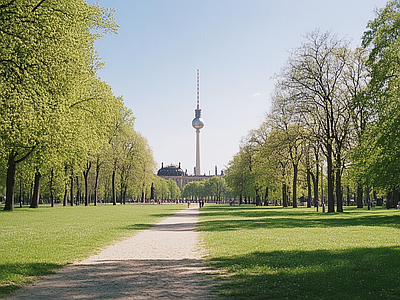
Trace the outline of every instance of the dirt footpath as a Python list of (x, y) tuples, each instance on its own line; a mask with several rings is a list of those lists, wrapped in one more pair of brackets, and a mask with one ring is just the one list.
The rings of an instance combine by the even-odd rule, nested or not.
[(201, 259), (202, 255), (202, 250), (195, 227), (198, 219), (198, 208), (186, 209), (146, 230), (126, 240), (117, 243), (105, 249), (98, 254), (78, 263), (73, 264), (62, 269), (54, 275), (48, 276), (43, 279), (16, 292), (10, 299), (16, 300), (23, 299), (39, 300), (48, 299), (211, 299), (209, 293), (215, 283), (207, 274), (208, 270)]

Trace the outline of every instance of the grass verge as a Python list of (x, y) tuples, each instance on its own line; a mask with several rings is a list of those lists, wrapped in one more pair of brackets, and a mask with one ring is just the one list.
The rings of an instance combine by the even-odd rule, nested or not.
[(220, 284), (216, 292), (223, 299), (372, 299), (400, 299), (400, 212), (396, 210), (389, 210), (378, 208), (370, 210), (346, 207), (344, 213), (324, 214), (309, 208), (256, 207), (252, 206), (205, 206), (200, 216), (199, 229), (204, 239), (212, 266), (218, 269)]
[(93, 254), (101, 248), (125, 237), (133, 235), (136, 231), (145, 229), (164, 218), (173, 214), (186, 207), (179, 205), (100, 205), (87, 207), (83, 206), (67, 207), (57, 206), (53, 208), (44, 205), (37, 209), (17, 208), (12, 212), (0, 210), (0, 298), (19, 288), (23, 285), (34, 281), (39, 277), (53, 273), (56, 269), (78, 260), (85, 258)]

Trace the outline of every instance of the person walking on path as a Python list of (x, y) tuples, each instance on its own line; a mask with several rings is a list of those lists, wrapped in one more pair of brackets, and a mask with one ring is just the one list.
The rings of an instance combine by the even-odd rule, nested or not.
[(58, 272), (20, 290), (13, 294), (10, 299), (17, 300), (28, 299), (32, 300), (69, 299), (197, 299), (211, 299), (209, 293), (215, 284), (208, 274), (210, 270), (205, 267), (202, 260), (203, 250), (199, 243), (199, 238), (195, 228), (198, 218), (199, 208), (191, 208), (183, 210), (148, 229), (109, 247), (85, 260), (69, 265)]

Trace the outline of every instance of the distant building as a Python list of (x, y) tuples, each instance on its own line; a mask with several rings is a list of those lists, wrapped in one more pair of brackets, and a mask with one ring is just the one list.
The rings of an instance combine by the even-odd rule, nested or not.
[(163, 163), (162, 162), (161, 168), (158, 170), (157, 175), (165, 179), (171, 179), (175, 181), (179, 187), (183, 187), (190, 182), (197, 181), (201, 181), (210, 178), (214, 176), (198, 175), (189, 175), (188, 176), (187, 171), (183, 171), (181, 168), (181, 164), (177, 165), (171, 164), (164, 167)]

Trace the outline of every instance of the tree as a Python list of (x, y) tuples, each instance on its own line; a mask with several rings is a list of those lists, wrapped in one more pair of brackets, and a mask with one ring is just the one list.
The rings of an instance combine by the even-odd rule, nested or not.
[(400, 1), (394, 0), (387, 3), (386, 7), (378, 10), (376, 18), (368, 23), (368, 28), (363, 37), (363, 46), (370, 51), (367, 63), (371, 70), (371, 80), (369, 86), (369, 93), (359, 102), (368, 108), (369, 122), (363, 122), (358, 147), (354, 153), (352, 167), (352, 176), (357, 179), (363, 178), (365, 183), (397, 196), (400, 186), (399, 164), (400, 152), (397, 146), (400, 141), (399, 127), (400, 123), (399, 102), (400, 92), (398, 88), (400, 75), (399, 53), (400, 47)]
[(197, 194), (198, 188), (198, 182), (194, 181), (192, 182), (190, 182), (184, 186), (182, 193), (182, 197), (188, 199), (193, 200), (198, 197), (198, 192)]
[(36, 151), (50, 148), (50, 140), (58, 139), (57, 144), (61, 143), (65, 129), (65, 119), (76, 98), (76, 88), (86, 81), (87, 76), (91, 76), (95, 70), (97, 64), (93, 46), (94, 39), (101, 36), (90, 32), (94, 29), (117, 30), (111, 14), (107, 11), (96, 6), (89, 6), (85, 2), (77, 0), (63, 1), (28, 1), (16, 0), (0, 5), (0, 18), (2, 23), (0, 34), (2, 42), (0, 49), (0, 137), (3, 147), (3, 154), (7, 159), (7, 181), (5, 210), (13, 210), (15, 175), (16, 165), (24, 161)]
[(180, 198), (181, 192), (178, 186), (174, 180), (170, 179), (169, 179), (166, 181), (167, 183), (169, 195), (169, 199), (172, 200)]
[(363, 69), (357, 69), (354, 65), (354, 53), (350, 50), (347, 42), (336, 37), (329, 33), (321, 34), (318, 30), (306, 35), (308, 42), (293, 51), (287, 63), (280, 76), (280, 85), (290, 91), (291, 99), (295, 102), (299, 112), (303, 115), (302, 119), (310, 132), (321, 140), (322, 149), (326, 159), (328, 188), (328, 212), (334, 212), (334, 180), (336, 176), (336, 195), (338, 199), (338, 211), (342, 212), (341, 187), (342, 170), (344, 165), (343, 160), (344, 153), (348, 151), (349, 139), (349, 134), (351, 127), (351, 110), (355, 95), (352, 89), (356, 89), (357, 93), (361, 93), (364, 86), (358, 85), (363, 81), (350, 82), (350, 79), (361, 78), (365, 73)]
[(226, 174), (226, 180), (227, 184), (231, 189), (235, 195), (239, 196), (239, 204), (243, 204), (243, 198), (248, 192), (250, 186), (252, 186), (251, 179), (251, 172), (249, 162), (249, 154), (242, 146), (239, 151), (228, 164), (225, 174)]
[(167, 198), (168, 192), (168, 187), (167, 183), (165, 179), (158, 176), (154, 174), (152, 180), (152, 182), (154, 182), (155, 191), (155, 195), (156, 199), (160, 199), (164, 200)]
[(274, 146), (281, 153), (285, 155), (287, 159), (291, 164), (293, 177), (292, 184), (293, 207), (297, 208), (297, 188), (299, 165), (305, 154), (305, 142), (307, 137), (304, 130), (300, 113), (299, 115), (295, 107), (296, 102), (291, 99), (292, 95), (285, 93), (284, 89), (277, 85), (273, 99), (273, 108), (268, 117), (269, 118), (274, 130), (279, 134), (279, 138), (274, 140), (275, 145)]
[(221, 201), (223, 198), (224, 193), (226, 190), (226, 185), (224, 177), (214, 176), (206, 180), (205, 184), (206, 190), (207, 195), (215, 199), (215, 201)]

